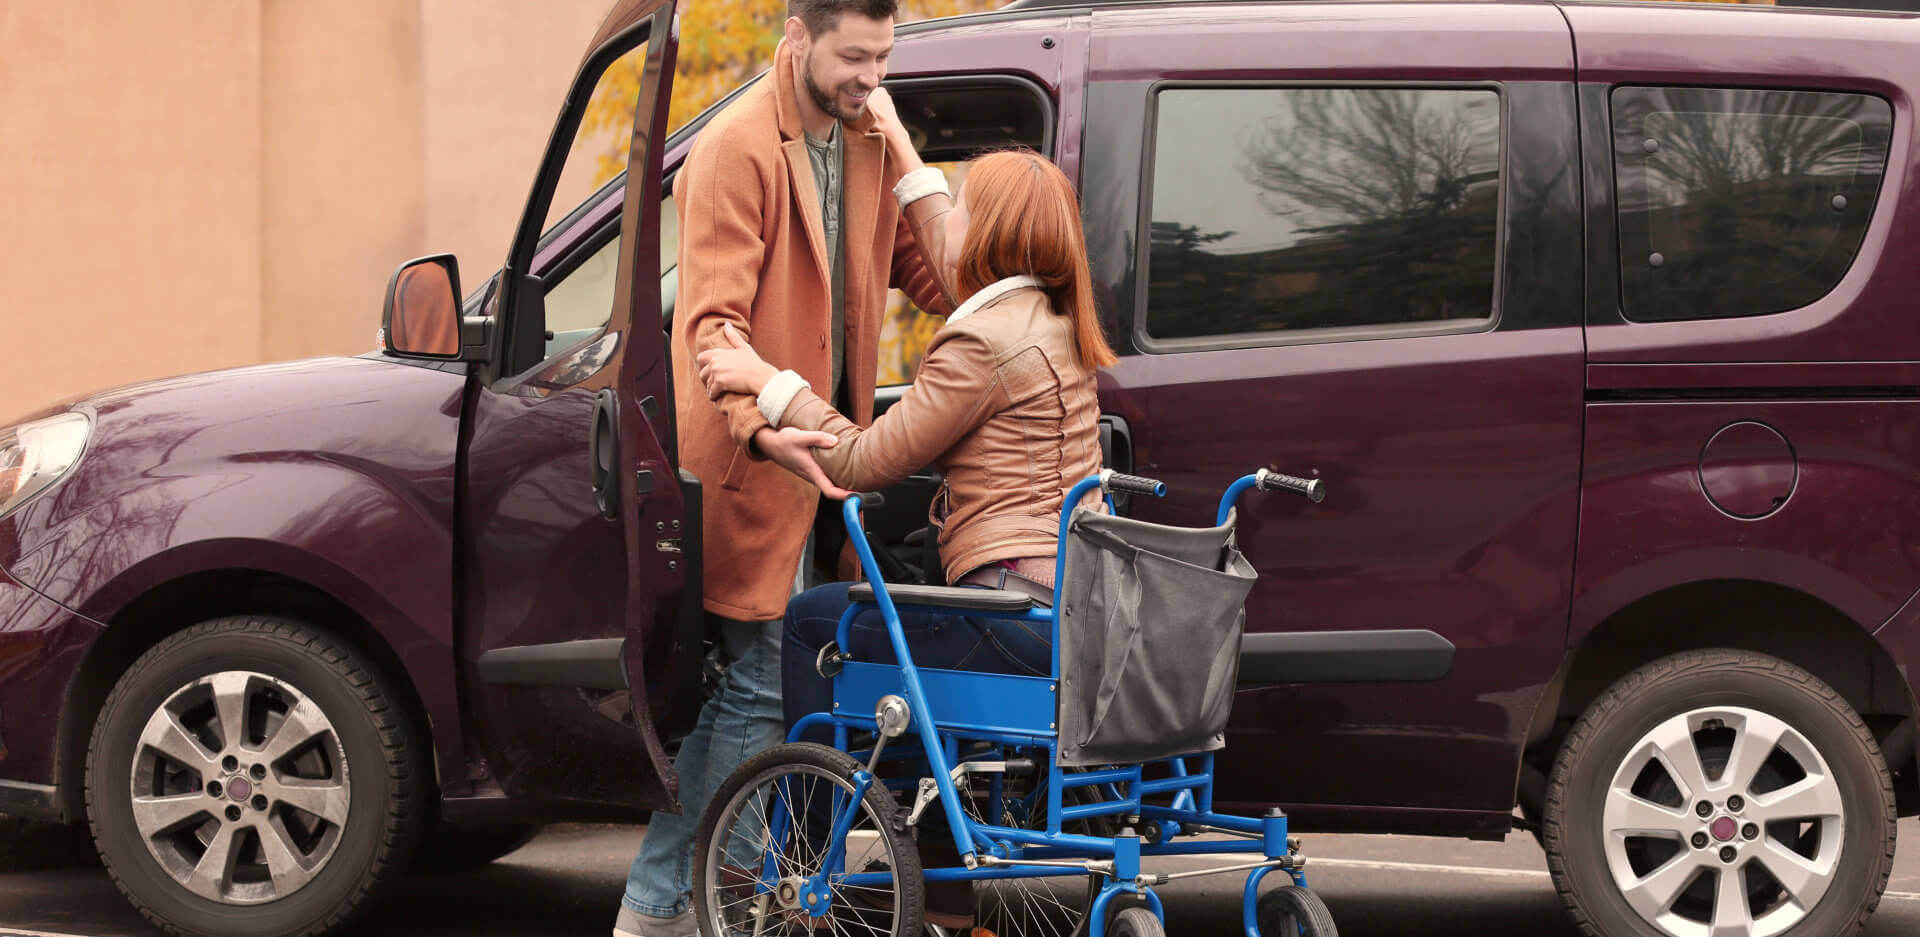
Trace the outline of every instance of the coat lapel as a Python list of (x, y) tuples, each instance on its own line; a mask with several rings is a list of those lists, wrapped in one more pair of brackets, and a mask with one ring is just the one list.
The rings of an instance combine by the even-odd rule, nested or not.
[[(885, 146), (880, 133), (843, 126), (844, 142), (843, 192), (845, 203), (843, 214), (843, 244), (854, 249), (846, 251), (846, 324), (845, 353), (849, 373), (857, 364), (865, 380), (849, 381), (856, 419), (864, 425), (871, 421), (873, 376), (877, 367), (877, 339), (884, 310), (867, 309), (866, 296), (886, 294), (887, 282), (873, 286), (875, 254), (873, 246), (880, 242), (876, 228), (882, 215), (880, 201), (883, 195)], [(892, 244), (892, 231), (888, 231), (885, 243)], [(870, 119), (860, 122), (870, 126)]]
[(799, 209), (815, 263), (822, 295), (831, 296), (831, 268), (826, 253), (818, 187), (805, 141), (805, 133), (793, 84), (795, 64), (790, 46), (782, 39), (776, 49), (774, 65), (768, 78), (774, 82), (773, 93), (778, 127), (782, 140), (782, 151), (787, 163), (790, 192)]
[(811, 250), (823, 295), (831, 296), (830, 267), (826, 254), (823, 222), (817, 184), (813, 176), (807, 146), (803, 138), (783, 142), (782, 150), (788, 164), (790, 189), (799, 209)]

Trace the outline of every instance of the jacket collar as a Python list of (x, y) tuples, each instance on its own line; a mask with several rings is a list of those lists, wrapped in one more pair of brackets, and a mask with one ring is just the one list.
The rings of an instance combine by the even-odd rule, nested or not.
[(1041, 288), (1044, 284), (1039, 278), (1029, 275), (1023, 275), (1005, 278), (983, 287), (970, 297), (949, 315), (945, 322), (949, 325), (956, 323), (1013, 291), (1028, 288)]
[[(804, 138), (804, 126), (793, 77), (798, 66), (789, 43), (783, 37), (776, 48), (774, 66), (768, 77), (773, 80), (778, 125), (783, 140), (799, 140)], [(868, 109), (845, 128), (849, 137), (873, 130), (874, 117)]]

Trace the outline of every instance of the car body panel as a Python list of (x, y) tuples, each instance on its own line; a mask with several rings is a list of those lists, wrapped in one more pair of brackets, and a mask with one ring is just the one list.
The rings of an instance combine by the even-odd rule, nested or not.
[[(1909, 400), (1779, 400), (1734, 402), (1710, 401), (1599, 402), (1588, 406), (1579, 568), (1572, 614), (1574, 643), (1629, 603), (1679, 585), (1707, 580), (1750, 579), (1789, 587), (1825, 602), (1869, 631), (1879, 628), (1907, 600), (1920, 580), (1920, 506), (1911, 495), (1920, 483), (1920, 443), (1909, 429), (1920, 420), (1920, 402)], [(1786, 461), (1785, 502), (1763, 519), (1732, 516), (1711, 502), (1701, 480), (1702, 450), (1717, 431), (1735, 422), (1754, 422), (1775, 429), (1789, 444), (1793, 458)], [(1765, 472), (1769, 463), (1758, 461), (1738, 467), (1744, 473)]]
[[(464, 376), (364, 358), (324, 358), (174, 378), (107, 392), (83, 403), (95, 421), (87, 455), (67, 477), (16, 514), (20, 553), (9, 572), (47, 597), (94, 621), (107, 622), (145, 592), (189, 574), (222, 569), (268, 571), (299, 581), (339, 599), (379, 632), (403, 664), (435, 724), (459, 726), (459, 707), (452, 666), (454, 460)], [(465, 778), (458, 732), (435, 734), (442, 766)]]
[[(102, 626), (20, 584), (0, 569), (0, 788), (11, 786), (19, 793), (53, 790), (56, 779), (56, 737), (51, 728), (58, 725), (69, 680)], [(57, 811), (57, 801), (49, 795), (32, 814), (51, 816)], [(15, 798), (30, 805), (35, 799)]]
[[(1920, 87), (1920, 19), (1911, 15), (1774, 9), (1709, 10), (1684, 4), (1658, 9), (1626, 5), (1567, 4), (1564, 9), (1577, 37), (1580, 81), (1585, 85), (1667, 84), (1852, 91), (1882, 96), (1893, 106), (1894, 124), (1888, 164), (1871, 226), (1848, 274), (1828, 295), (1800, 309), (1749, 318), (1666, 322), (1626, 322), (1615, 302), (1597, 301), (1618, 291), (1601, 286), (1590, 314), (1590, 359), (1597, 363), (1677, 364), (1728, 362), (1912, 361), (1920, 358), (1920, 321), (1914, 317), (1914, 270), (1920, 267), (1920, 192), (1913, 175), (1920, 162), (1920, 135), (1916, 135), (1913, 90)], [(1607, 264), (1594, 264), (1589, 274), (1617, 284), (1610, 243)], [(1607, 184), (1611, 186), (1611, 166), (1599, 165)]]
[[(1308, 827), (1481, 833), (1507, 823), (1521, 743), (1536, 699), (1563, 655), (1577, 513), (1583, 352), (1579, 284), (1555, 272), (1579, 263), (1578, 223), (1572, 45), (1564, 20), (1550, 7), (1447, 5), (1318, 5), (1096, 12), (1089, 119), (1112, 122), (1087, 128), (1090, 249), (1119, 314), (1110, 324), (1135, 348), (1142, 344), (1137, 224), (1139, 171), (1096, 167), (1094, 153), (1112, 153), (1115, 165), (1138, 163), (1152, 129), (1135, 116), (1156, 82), (1409, 83), (1501, 88), (1505, 101), (1505, 188), (1497, 322), (1468, 333), (1129, 354), (1102, 379), (1102, 409), (1130, 422), (1136, 472), (1164, 479), (1171, 491), (1164, 501), (1133, 498), (1134, 514), (1165, 523), (1195, 523), (1233, 477), (1257, 466), (1324, 478), (1331, 493), (1323, 505), (1268, 494), (1242, 503), (1240, 542), (1262, 576), (1248, 603), (1248, 628), (1258, 631), (1430, 628), (1458, 647), (1452, 675), (1432, 684), (1244, 687), (1236, 699), (1219, 797), (1242, 806), (1281, 802)], [(1345, 752), (1281, 776), (1233, 751)], [(1392, 765), (1423, 765), (1418, 786)]]

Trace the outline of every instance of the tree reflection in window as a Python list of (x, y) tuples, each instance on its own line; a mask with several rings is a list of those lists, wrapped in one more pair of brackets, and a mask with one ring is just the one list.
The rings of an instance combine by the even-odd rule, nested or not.
[(1628, 317), (1641, 320), (1716, 318), (1774, 313), (1805, 306), (1829, 292), (1846, 273), (1864, 238), (1888, 155), (1891, 113), (1885, 100), (1865, 95), (1822, 92), (1638, 87), (1616, 89), (1612, 94), (1623, 304)]
[(1500, 107), (1497, 92), (1477, 89), (1415, 89), (1251, 88), (1167, 90), (1158, 97), (1148, 272), (1147, 332), (1160, 339), (1267, 332), (1485, 320), (1492, 315), (1499, 207)]

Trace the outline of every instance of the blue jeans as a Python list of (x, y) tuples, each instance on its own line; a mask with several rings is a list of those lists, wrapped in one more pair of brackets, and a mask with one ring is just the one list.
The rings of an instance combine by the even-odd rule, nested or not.
[[(1035, 623), (909, 611), (901, 611), (902, 625), (916, 666), (1045, 677), (1051, 673), (1051, 635), (1047, 626)], [(832, 710), (832, 681), (817, 674), (816, 662), (820, 649), (835, 639), (838, 621), (850, 604), (847, 583), (832, 583), (813, 588), (790, 600), (785, 621), (785, 645), (782, 651), (782, 693), (787, 726), (810, 714)], [(850, 625), (849, 647), (842, 648), (856, 660), (890, 664), (897, 663), (882, 615), (876, 608), (863, 611)], [(831, 729), (822, 728), (807, 735), (807, 740), (832, 744)]]
[(631, 867), (621, 903), (639, 914), (670, 919), (689, 907), (694, 839), (700, 817), (722, 782), (747, 759), (781, 742), (785, 735), (780, 698), (782, 620), (743, 622), (719, 619), (724, 651), (731, 661), (716, 693), (704, 704), (692, 733), (685, 738), (676, 760), (683, 814), (654, 813), (640, 850)]

